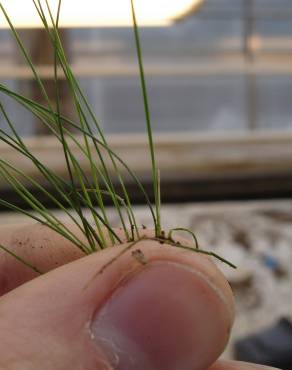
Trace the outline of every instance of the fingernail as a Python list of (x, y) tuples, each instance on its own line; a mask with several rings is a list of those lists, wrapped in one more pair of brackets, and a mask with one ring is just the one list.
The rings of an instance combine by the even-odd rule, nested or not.
[(150, 263), (141, 271), (122, 283), (96, 313), (91, 328), (93, 339), (108, 361), (111, 369), (120, 370), (174, 370), (205, 369), (215, 360), (224, 347), (227, 340), (231, 320), (221, 295), (207, 280), (201, 273), (178, 263), (157, 261)]

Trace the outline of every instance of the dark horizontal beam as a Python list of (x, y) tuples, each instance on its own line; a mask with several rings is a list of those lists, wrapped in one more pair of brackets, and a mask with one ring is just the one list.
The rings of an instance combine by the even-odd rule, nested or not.
[[(176, 181), (170, 181), (162, 182), (161, 187), (162, 199), (163, 203), (176, 203), (216, 201), (246, 200), (292, 198), (292, 172), (273, 175), (268, 174), (257, 176), (239, 176), (211, 179), (207, 178), (203, 179)], [(10, 190), (5, 190), (0, 193), (0, 197), (5, 200), (25, 209), (30, 209), (27, 205)], [(144, 200), (142, 195), (134, 184), (127, 184), (128, 191), (134, 204), (143, 204)], [(51, 200), (38, 191), (33, 189), (34, 196), (48, 208), (51, 209), (55, 208)], [(152, 186), (150, 182), (143, 185), (153, 201)], [(0, 212), (9, 211), (6, 207), (0, 206)], [(122, 191), (118, 186), (116, 189), (117, 193), (122, 195)], [(110, 206), (111, 204), (109, 200), (105, 198), (105, 204)], [(53, 193), (57, 198), (61, 201), (60, 197)], [(49, 187), (47, 191), (53, 191)]]

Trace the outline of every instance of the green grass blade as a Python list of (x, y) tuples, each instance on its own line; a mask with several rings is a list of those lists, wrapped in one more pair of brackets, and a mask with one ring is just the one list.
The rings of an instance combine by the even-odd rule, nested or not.
[(131, 7), (133, 24), (133, 28), (136, 47), (137, 56), (139, 67), (141, 88), (142, 92), (144, 107), (149, 146), (151, 159), (152, 169), (152, 175), (153, 187), (155, 203), (156, 213), (156, 217), (155, 230), (156, 236), (160, 236), (161, 232), (160, 207), (160, 193), (159, 186), (158, 171), (156, 162), (155, 151), (152, 132), (152, 128), (148, 98), (145, 76), (143, 63), (142, 52), (139, 33), (134, 4), (134, 0), (131, 0)]
[(21, 258), (20, 256), (16, 254), (12, 251), (4, 246), (0, 244), (0, 249), (7, 253), (23, 264), (31, 269), (35, 272), (41, 275), (42, 274), (43, 274), (40, 270), (25, 259)]

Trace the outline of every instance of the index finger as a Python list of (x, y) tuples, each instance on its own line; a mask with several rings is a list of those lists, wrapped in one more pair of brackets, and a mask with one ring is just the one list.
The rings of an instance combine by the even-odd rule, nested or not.
[[(37, 222), (36, 224), (6, 225), (0, 227), (0, 243), (11, 252), (39, 270), (44, 273), (67, 263), (71, 262), (84, 256), (84, 253), (70, 241), (50, 228)], [(0, 250), (0, 296), (4, 294), (39, 275), (38, 273), (18, 260), (13, 256), (3, 250)], [(69, 225), (70, 230), (84, 242), (85, 238), (81, 231), (74, 225)]]

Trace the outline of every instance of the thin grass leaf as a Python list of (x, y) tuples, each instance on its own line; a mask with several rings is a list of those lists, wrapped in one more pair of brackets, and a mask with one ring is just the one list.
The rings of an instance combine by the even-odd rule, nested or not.
[(26, 260), (22, 258), (18, 255), (16, 254), (12, 251), (4, 246), (0, 244), (0, 249), (2, 250), (13, 257), (20, 262), (31, 269), (35, 272), (41, 275), (44, 272), (42, 272), (36, 267)]
[(190, 251), (198, 253), (207, 255), (215, 258), (235, 269), (237, 268), (236, 265), (235, 265), (226, 259), (217, 254), (212, 251), (210, 251), (202, 249), (195, 247), (188, 246), (176, 241), (170, 240), (163, 238), (146, 238), (146, 239), (155, 241), (159, 241), (163, 244), (167, 244), (176, 247)]
[(169, 230), (168, 235), (168, 239), (173, 240), (172, 236), (174, 231), (183, 231), (190, 234), (192, 237), (195, 243), (196, 250), (197, 249), (199, 249), (199, 245), (196, 235), (190, 230), (186, 228), (178, 227), (177, 228), (173, 228)]
[(137, 56), (139, 67), (141, 87), (143, 99), (146, 124), (151, 159), (152, 171), (152, 178), (154, 194), (155, 201), (156, 213), (155, 232), (156, 236), (160, 236), (161, 232), (160, 207), (160, 196), (158, 172), (156, 161), (155, 151), (152, 131), (152, 127), (150, 113), (146, 83), (143, 63), (142, 52), (139, 33), (134, 4), (134, 0), (131, 0), (131, 8), (133, 24), (133, 28), (135, 40)]

